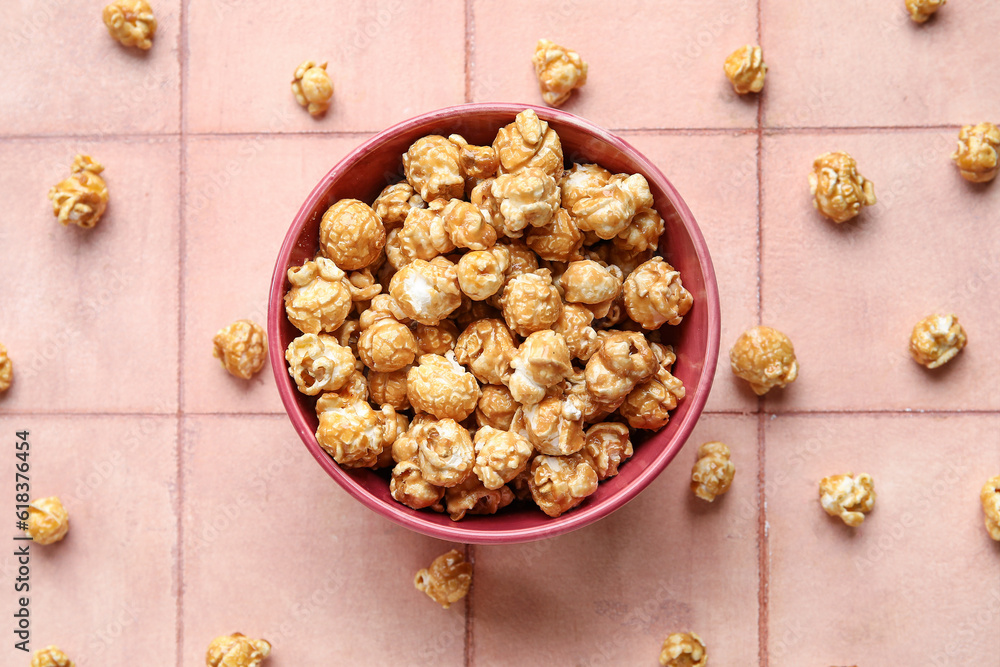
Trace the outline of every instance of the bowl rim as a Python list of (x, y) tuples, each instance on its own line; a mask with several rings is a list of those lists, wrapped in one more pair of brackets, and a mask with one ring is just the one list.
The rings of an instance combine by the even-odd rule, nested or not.
[[(367, 139), (341, 159), (314, 187), (294, 217), (279, 251), (271, 281), (267, 317), (268, 349), (271, 368), (286, 413), (303, 443), (324, 471), (350, 495), (377, 514), (418, 533), (447, 541), (476, 544), (507, 544), (533, 541), (564, 534), (600, 520), (624, 506), (650, 484), (682, 449), (703, 411), (714, 381), (721, 339), (721, 313), (717, 279), (705, 239), (690, 209), (674, 186), (652, 161), (626, 141), (590, 121), (565, 111), (531, 104), (494, 102), (462, 104), (438, 109), (401, 121)], [(314, 433), (303, 417), (296, 399), (298, 392), (287, 371), (279, 334), (285, 312), (284, 301), (287, 263), (303, 227), (330, 186), (386, 139), (419, 125), (455, 119), (470, 113), (503, 113), (513, 115), (530, 108), (542, 119), (570, 125), (596, 136), (637, 163), (646, 178), (654, 181), (670, 201), (690, 238), (704, 278), (706, 299), (698, 306), (707, 308), (707, 348), (697, 385), (700, 391), (687, 399), (692, 402), (670, 441), (650, 464), (623, 489), (595, 506), (579, 508), (536, 526), (487, 531), (470, 531), (457, 522), (442, 524), (416, 519), (410, 509), (402, 505), (383, 504), (339, 466), (319, 445)]]

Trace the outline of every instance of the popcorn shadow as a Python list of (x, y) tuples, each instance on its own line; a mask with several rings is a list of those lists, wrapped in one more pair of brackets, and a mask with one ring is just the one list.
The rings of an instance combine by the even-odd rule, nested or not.
[(968, 180), (958, 174), (956, 169), (956, 178), (961, 180), (964, 191), (969, 196), (986, 196), (985, 193), (987, 193), (992, 185), (998, 180), (1000, 180), (1000, 175), (992, 180), (980, 183), (976, 183)]
[(964, 358), (967, 354), (964, 349), (942, 366), (932, 369), (920, 365), (920, 370), (923, 376), (927, 378), (929, 382), (939, 384), (949, 382), (952, 375), (961, 372), (961, 367), (965, 365)]
[[(692, 490), (687, 494), (686, 509), (690, 515), (698, 518), (725, 511), (726, 500), (729, 495), (728, 490), (726, 493), (716, 497), (715, 501), (709, 502), (704, 500), (695, 495)], [(754, 474), (753, 482), (756, 483), (756, 474)], [(732, 481), (735, 485), (736, 480)]]

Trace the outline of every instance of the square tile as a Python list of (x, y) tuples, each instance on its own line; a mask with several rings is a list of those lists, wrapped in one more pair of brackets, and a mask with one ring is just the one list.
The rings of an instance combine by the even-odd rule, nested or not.
[[(445, 611), (413, 586), (413, 575), (452, 545), (415, 534), (374, 514), (344, 492), (312, 459), (285, 417), (205, 417), (184, 418), (184, 535), (183, 664), (200, 664), (213, 637), (237, 631), (269, 640), (275, 646), (268, 664), (277, 667), (311, 664), (317, 655), (334, 656), (344, 664), (388, 665), (409, 664), (412, 660), (445, 665), (463, 664), (465, 638), (464, 604), (457, 604)], [(232, 444), (238, 443), (241, 455), (234, 458)]]
[(109, 35), (101, 17), (106, 0), (68, 3), (49, 0), (25, 0), (5, 5), (0, 40), (7, 48), (8, 57), (0, 58), (0, 115), (4, 120), (0, 133), (5, 135), (44, 134), (98, 134), (110, 137), (123, 133), (177, 133), (180, 127), (180, 88), (178, 55), (180, 0), (158, 0), (154, 5), (157, 27), (153, 47), (147, 52), (122, 46)]
[[(179, 146), (175, 138), (152, 138), (119, 141), (19, 140), (0, 141), (0, 177), (6, 185), (0, 197), (0, 247), (5, 260), (0, 263), (0, 282), (4, 287), (0, 340), (6, 345), (15, 368), (14, 386), (0, 398), (4, 411), (69, 411), (174, 413), (177, 407), (178, 230)], [(106, 213), (94, 229), (61, 226), (53, 215), (48, 189), (68, 176), (75, 153), (89, 154), (103, 165), (110, 199)]]
[[(137, 655), (156, 656), (156, 664), (173, 665), (176, 660), (176, 583), (175, 552), (177, 542), (176, 487), (176, 417), (70, 417), (4, 416), (0, 421), (8, 447), (4, 454), (2, 491), (12, 506), (15, 495), (14, 454), (15, 431), (29, 430), (30, 498), (58, 496), (68, 512), (70, 528), (62, 542), (44, 546), (28, 541), (11, 541), (16, 526), (9, 524), (7, 544), (0, 561), (4, 582), (14, 582), (20, 564), (13, 554), (16, 547), (29, 544), (29, 591), (20, 594), (30, 596), (31, 652), (56, 643), (81, 667), (131, 664)], [(0, 664), (27, 665), (31, 656), (13, 648), (13, 639), (0, 647)], [(10, 583), (6, 607), (13, 615), (16, 593)]]
[[(805, 665), (899, 664), (944, 665), (992, 664), (1000, 652), (1000, 548), (986, 533), (978, 494), (982, 485), (1000, 469), (1000, 416), (863, 415), (775, 416), (766, 422), (766, 502), (769, 527), (769, 664), (778, 667)], [(824, 513), (817, 498), (819, 480), (827, 475), (863, 471), (873, 476), (877, 497), (875, 507), (860, 527), (852, 529)]]
[(1000, 80), (981, 74), (996, 67), (995, 37), (1000, 27), (1000, 12), (992, 0), (972, 0), (949, 4), (923, 25), (911, 21), (902, 1), (874, 3), (863, 0), (845, 0), (837, 3), (805, 2), (798, 0), (762, 0), (762, 43), (765, 61), (769, 66), (764, 104), (764, 126), (796, 127), (935, 125), (977, 123), (994, 117), (1000, 102)]
[[(419, 3), (390, 0), (362, 3), (340, 0), (318, 4), (298, 1), (277, 3), (266, 0), (191, 0), (187, 12), (189, 55), (187, 62), (187, 129), (192, 132), (283, 132), (378, 131), (414, 115), (465, 101), (465, 14), (462, 0), (429, 0)], [(327, 70), (335, 87), (332, 105), (323, 119), (314, 119), (297, 104), (289, 86), (298, 64), (310, 59), (320, 63), (330, 61)]]
[(612, 3), (595, 0), (567, 0), (542, 4), (526, 0), (501, 3), (473, 0), (472, 100), (477, 102), (510, 101), (543, 104), (531, 60), (537, 40), (545, 37), (579, 53), (588, 64), (588, 81), (561, 108), (610, 129), (661, 128), (740, 128), (757, 127), (757, 98), (736, 96), (723, 72), (723, 61), (736, 47), (756, 40), (757, 4), (749, 0), (706, 0), (695, 3), (652, 3), (633, 0)]
[[(476, 571), (472, 593), (473, 665), (654, 665), (665, 637), (673, 631), (695, 631), (705, 640), (713, 665), (749, 664), (748, 657), (758, 655), (758, 481), (757, 416), (712, 415), (702, 418), (684, 450), (650, 487), (624, 508), (600, 522), (564, 536), (522, 545), (475, 547)], [(694, 496), (688, 485), (697, 447), (707, 440), (722, 440), (731, 446), (737, 473), (730, 491), (710, 505)]]
[[(765, 136), (763, 161), (762, 322), (785, 332), (794, 343), (801, 371), (794, 385), (767, 394), (768, 410), (995, 410), (1000, 408), (1000, 390), (993, 370), (1000, 361), (1000, 288), (996, 279), (1000, 262), (1000, 236), (992, 233), (996, 211), (1000, 209), (1000, 187), (967, 184), (950, 161), (956, 132), (924, 130), (896, 132), (800, 133)], [(874, 183), (879, 202), (852, 221), (837, 226), (814, 210), (807, 180), (814, 157), (831, 150), (845, 150), (857, 158), (859, 172)], [(970, 337), (966, 349), (945, 366), (930, 372), (911, 360), (907, 351), (912, 328), (920, 319), (935, 312), (956, 313)]]

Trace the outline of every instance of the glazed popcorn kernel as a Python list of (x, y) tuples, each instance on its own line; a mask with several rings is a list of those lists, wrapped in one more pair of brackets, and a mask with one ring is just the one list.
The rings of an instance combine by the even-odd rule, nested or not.
[(412, 144), (402, 158), (406, 179), (424, 201), (429, 202), (441, 198), (445, 199), (460, 198), (464, 195), (465, 181), (459, 163), (461, 155), (461, 148), (444, 136), (430, 135), (421, 138)]
[(341, 407), (326, 410), (319, 414), (319, 422), (316, 434), (317, 442), (337, 463), (347, 468), (374, 467), (384, 448), (393, 443), (397, 436), (396, 432), (397, 422), (394, 409), (387, 405), (377, 412), (365, 400), (354, 400)]
[(617, 475), (621, 464), (633, 455), (633, 447), (630, 440), (630, 432), (627, 426), (618, 422), (600, 422), (590, 427), (585, 434), (584, 453), (594, 467), (600, 482)]
[(371, 303), (370, 307), (361, 315), (360, 326), (362, 330), (357, 342), (358, 356), (364, 365), (374, 371), (385, 373), (400, 370), (413, 362), (419, 351), (416, 339), (410, 328), (396, 319), (402, 310), (392, 297), (387, 295), (378, 295)]
[(459, 337), (455, 350), (455, 356), (458, 362), (468, 367), (478, 380), (484, 384), (503, 385), (511, 372), (510, 361), (516, 351), (517, 346), (510, 331), (500, 319), (481, 319), (469, 325)]
[(340, 268), (346, 272), (365, 268), (377, 259), (385, 246), (386, 238), (385, 229), (380, 219), (368, 205), (355, 199), (342, 199), (329, 207), (322, 217), (319, 230), (320, 238), (320, 248), (324, 256), (332, 260)]
[(498, 293), (505, 283), (505, 273), (510, 264), (510, 253), (505, 247), (495, 246), (488, 251), (475, 251), (464, 254), (459, 260), (457, 267), (458, 280), (461, 291), (470, 298), (477, 301), (482, 301)]
[(440, 604), (446, 609), (452, 604), (465, 597), (470, 587), (473, 569), (471, 564), (466, 561), (462, 553), (454, 549), (434, 559), (429, 568), (419, 570), (415, 577), (414, 584), (417, 589), (427, 594), (431, 599)]
[(426, 412), (440, 419), (448, 418), (461, 422), (474, 412), (480, 395), (479, 386), (474, 376), (456, 361), (454, 353), (449, 351), (445, 356), (428, 354), (420, 356), (418, 364), (409, 370), (407, 376), (407, 395), (410, 403), (416, 412)]
[(906, 9), (910, 14), (910, 18), (914, 21), (920, 23), (924, 23), (945, 4), (947, 0), (905, 0)]
[(517, 432), (525, 434), (530, 442), (540, 453), (552, 456), (563, 456), (575, 453), (583, 449), (585, 443), (583, 429), (583, 414), (572, 399), (553, 396), (549, 396), (537, 403), (525, 405), (515, 415), (511, 429)]
[(466, 514), (477, 515), (487, 515), (494, 514), (514, 501), (514, 493), (504, 485), (494, 489), (489, 489), (484, 486), (477, 477), (473, 475), (460, 484), (446, 489), (445, 494), (446, 509), (452, 521), (460, 521)]
[(735, 467), (730, 458), (730, 451), (727, 445), (718, 441), (704, 443), (700, 446), (697, 453), (698, 457), (692, 469), (691, 484), (691, 489), (697, 497), (712, 503), (715, 498), (726, 493), (729, 489), (735, 474)]
[(341, 346), (333, 336), (325, 334), (304, 334), (292, 340), (286, 350), (285, 357), (289, 365), (289, 374), (293, 377), (300, 392), (309, 395), (316, 395), (325, 391), (336, 391), (346, 384), (356, 369), (354, 356), (349, 348)]
[(143, 50), (147, 50), (151, 48), (157, 25), (151, 6), (146, 0), (115, 0), (103, 8), (103, 20), (108, 30), (110, 36), (126, 47), (136, 47)]
[(525, 469), (533, 451), (533, 447), (525, 437), (516, 432), (497, 429), (490, 426), (483, 426), (476, 433), (474, 441), (475, 457), (474, 474), (486, 489), (498, 489), (512, 480)]
[(659, 660), (661, 667), (707, 667), (707, 651), (703, 641), (697, 634), (693, 633), (674, 633), (668, 636), (664, 641)]
[(322, 116), (328, 110), (333, 93), (333, 84), (326, 70), (327, 63), (319, 64), (311, 60), (305, 60), (295, 71), (291, 85), (291, 89), (299, 105), (303, 107), (314, 117)]
[(416, 323), (410, 325), (417, 343), (419, 354), (434, 354), (443, 355), (455, 349), (459, 335), (458, 326), (450, 320), (443, 320), (437, 325), (427, 325)]
[(588, 66), (576, 52), (565, 48), (547, 39), (539, 39), (532, 58), (543, 99), (547, 105), (558, 107), (562, 105), (569, 97), (573, 89), (581, 87), (586, 83)]
[(730, 360), (732, 372), (738, 377), (748, 382), (756, 395), (763, 395), (775, 387), (784, 387), (796, 379), (798, 372), (798, 366), (792, 344), (789, 338), (782, 333), (769, 327), (758, 326), (745, 331), (737, 340), (730, 351)]
[(583, 243), (583, 234), (579, 229), (576, 222), (567, 210), (561, 208), (556, 211), (555, 217), (546, 225), (539, 227), (530, 227), (524, 236), (524, 240), (528, 247), (544, 260), (562, 262), (568, 262), (582, 258), (581, 251)]
[(389, 292), (399, 304), (406, 317), (422, 324), (435, 325), (458, 308), (461, 303), (461, 296), (456, 267), (447, 261), (435, 263), (422, 260), (415, 260), (398, 271), (390, 281)]
[(341, 326), (351, 311), (353, 301), (346, 275), (333, 261), (323, 257), (318, 257), (298, 267), (291, 267), (287, 273), (288, 281), (292, 286), (285, 295), (285, 304), (286, 314), (290, 322), (304, 333), (332, 332)]
[(58, 497), (53, 496), (34, 500), (29, 504), (26, 534), (39, 544), (48, 545), (62, 540), (65, 536), (69, 529), (68, 514)]
[(814, 198), (813, 204), (823, 215), (837, 223), (842, 223), (852, 219), (860, 213), (862, 207), (874, 205), (877, 201), (873, 184), (858, 173), (856, 161), (846, 152), (831, 152), (820, 156), (813, 162), (813, 170), (809, 176), (810, 190)]
[(595, 492), (598, 486), (598, 477), (595, 469), (582, 454), (577, 453), (567, 456), (556, 456), (538, 455), (532, 461), (530, 469), (531, 475), (528, 480), (532, 498), (544, 513), (554, 518), (577, 506), (588, 496)]
[(409, 212), (414, 209), (424, 209), (428, 204), (417, 194), (409, 183), (404, 181), (386, 187), (375, 200), (372, 207), (387, 231), (402, 226)]
[(430, 260), (440, 255), (453, 251), (456, 247), (448, 234), (442, 212), (447, 204), (446, 200), (439, 199), (431, 202), (428, 208), (411, 210), (402, 227), (392, 230), (388, 235), (385, 250), (388, 261), (399, 270), (416, 259)]
[(763, 89), (767, 66), (763, 61), (761, 47), (752, 45), (746, 45), (741, 47), (728, 56), (724, 65), (724, 71), (737, 94), (758, 93)]
[(563, 208), (570, 210), (582, 199), (597, 196), (604, 187), (608, 185), (612, 177), (611, 172), (596, 164), (580, 164), (574, 163), (570, 169), (564, 172), (559, 182), (561, 194), (561, 203)]
[(461, 135), (453, 134), (447, 138), (460, 148), (459, 157), (459, 167), (466, 184), (466, 193), (470, 192), (481, 182), (496, 175), (499, 165), (499, 159), (493, 146), (480, 146), (470, 145)]
[(389, 488), (391, 496), (397, 501), (413, 509), (420, 509), (431, 508), (437, 511), (444, 511), (439, 502), (444, 498), (445, 488), (432, 484), (425, 480), (417, 463), (411, 460), (404, 460), (396, 464), (392, 471)]
[(206, 666), (211, 667), (258, 667), (265, 658), (269, 656), (272, 648), (270, 643), (264, 639), (256, 640), (246, 637), (240, 633), (235, 633), (230, 635), (216, 637), (209, 646), (206, 656)]
[(405, 410), (410, 408), (407, 392), (407, 374), (410, 368), (403, 368), (398, 370), (386, 373), (369, 371), (367, 381), (371, 400), (380, 406), (389, 405), (397, 411)]
[(622, 288), (622, 275), (618, 267), (603, 265), (591, 260), (578, 260), (570, 263), (559, 279), (559, 284), (563, 289), (563, 297), (566, 302), (589, 304), (596, 304), (612, 300), (618, 296)]
[(967, 340), (966, 333), (954, 314), (945, 315), (933, 314), (920, 321), (915, 325), (911, 334), (909, 349), (912, 357), (916, 362), (930, 369), (934, 369), (946, 363), (956, 356), (965, 347)]
[(236, 321), (219, 331), (213, 339), (213, 356), (219, 359), (226, 370), (235, 377), (250, 379), (263, 368), (267, 355), (267, 336), (263, 328), (251, 320), (243, 319)]
[(324, 392), (316, 401), (315, 410), (317, 417), (325, 411), (347, 407), (358, 401), (366, 402), (369, 398), (369, 391), (368, 382), (363, 373), (356, 370), (342, 387), (336, 391)]
[(1000, 167), (998, 156), (1000, 149), (1000, 128), (991, 123), (985, 122), (974, 126), (965, 126), (961, 129), (958, 141), (958, 147), (952, 158), (958, 167), (963, 178), (974, 183), (981, 183), (993, 180), (996, 176)]
[(872, 510), (876, 499), (872, 477), (867, 474), (856, 474), (851, 473), (822, 478), (819, 487), (820, 502), (823, 508), (829, 515), (839, 517), (847, 525), (853, 527), (860, 526), (865, 519), (865, 515)]
[(492, 145), (500, 160), (498, 174), (510, 174), (529, 168), (537, 168), (554, 178), (559, 178), (563, 171), (563, 153), (559, 137), (546, 121), (541, 120), (533, 110), (528, 109), (517, 114), (514, 122), (500, 129)]
[(985, 526), (990, 536), (993, 540), (1000, 541), (1000, 475), (990, 479), (982, 488), (980, 497), (985, 517)]
[(625, 398), (635, 387), (638, 383), (652, 376), (659, 368), (656, 358), (645, 337), (638, 332), (614, 331), (604, 337), (601, 347), (588, 361), (585, 371), (586, 385), (589, 392), (601, 401), (612, 401)]
[(490, 385), (484, 385), (481, 390), (481, 395), (475, 412), (476, 422), (480, 429), (488, 426), (501, 431), (506, 431), (510, 429), (514, 415), (520, 404), (515, 400), (506, 386)]
[(13, 379), (13, 365), (11, 360), (8, 355), (6, 347), (0, 344), (0, 393), (5, 392), (11, 386)]
[(486, 250), (495, 244), (497, 237), (497, 233), (493, 226), (488, 223), (474, 204), (457, 199), (453, 199), (447, 203), (441, 211), (441, 216), (448, 236), (455, 247), (473, 250)]
[[(655, 250), (658, 245), (659, 239), (665, 228), (665, 224), (662, 218), (655, 209), (650, 208), (637, 213), (626, 228), (610, 241), (621, 253), (632, 254)], [(617, 261), (608, 263), (618, 265)]]
[(550, 271), (540, 268), (537, 272), (519, 275), (510, 280), (504, 288), (500, 301), (504, 318), (512, 331), (520, 336), (527, 336), (535, 332), (551, 328), (559, 318), (563, 305), (557, 287), (552, 284)]
[(65, 226), (75, 224), (82, 228), (93, 228), (101, 218), (107, 207), (109, 196), (105, 181), (99, 174), (104, 170), (103, 166), (89, 156), (77, 155), (73, 160), (70, 176), (51, 188), (47, 195), (53, 204), (53, 212), (59, 222)]
[(30, 667), (74, 667), (75, 663), (61, 650), (56, 646), (52, 645), (40, 650), (36, 651), (33, 656), (31, 662)]
[(600, 347), (601, 345), (597, 332), (591, 325), (594, 319), (594, 314), (583, 305), (572, 303), (564, 304), (560, 317), (552, 327), (553, 331), (563, 336), (571, 356), (586, 362)]
[(669, 412), (676, 408), (679, 401), (685, 397), (686, 391), (682, 381), (674, 376), (667, 370), (661, 368), (649, 379), (639, 382), (629, 394), (619, 408), (620, 415), (625, 418), (631, 427), (638, 429), (657, 430), (665, 426), (669, 421)]
[(573, 369), (568, 348), (562, 335), (550, 330), (543, 330), (531, 334), (523, 341), (512, 358), (510, 364), (512, 371), (506, 382), (514, 399), (519, 403), (527, 405), (540, 402), (545, 395), (547, 389), (557, 384), (572, 373)]
[(592, 232), (600, 239), (611, 239), (627, 229), (635, 214), (652, 206), (653, 198), (647, 180), (640, 174), (625, 175), (620, 174), (611, 177), (607, 185), (599, 190), (581, 198), (573, 206), (571, 212), (579, 227), (584, 232)]
[(452, 419), (429, 420), (413, 423), (406, 435), (416, 443), (416, 462), (420, 468), (423, 479), (432, 484), (443, 487), (452, 487), (464, 481), (472, 474), (475, 461), (475, 452), (468, 430)]
[(630, 318), (647, 330), (657, 329), (664, 324), (678, 325), (693, 305), (693, 297), (683, 286), (680, 273), (660, 257), (657, 256), (637, 267), (624, 282), (623, 290), (625, 307)]
[(552, 222), (560, 205), (559, 188), (554, 178), (537, 168), (528, 167), (515, 173), (501, 175), (491, 181), (491, 193), (496, 202), (499, 213), (500, 231), (506, 236), (512, 238), (520, 238), (527, 227), (544, 227)]

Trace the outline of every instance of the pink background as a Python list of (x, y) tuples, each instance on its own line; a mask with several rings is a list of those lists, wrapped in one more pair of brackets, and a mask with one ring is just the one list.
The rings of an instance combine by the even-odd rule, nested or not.
[[(238, 631), (274, 642), (272, 665), (352, 664), (539, 665), (653, 665), (666, 634), (691, 629), (705, 638), (713, 665), (993, 665), (1000, 654), (1000, 548), (983, 529), (978, 488), (1000, 469), (1000, 232), (1000, 186), (964, 183), (949, 159), (960, 124), (1000, 120), (1000, 79), (995, 75), (1000, 6), (991, 0), (953, 0), (927, 25), (912, 24), (899, 1), (705, 0), (698, 2), (485, 1), (269, 2), (262, 0), (157, 0), (159, 27), (153, 50), (143, 55), (111, 42), (99, 18), (102, 2), (16, 1), (0, 8), (0, 338), (15, 361), (15, 386), (0, 399), (2, 498), (13, 505), (13, 432), (31, 430), (32, 494), (61, 496), (71, 513), (71, 534), (58, 546), (32, 549), (33, 648), (59, 643), (79, 665), (198, 665), (214, 635)], [(348, 497), (312, 460), (285, 417), (268, 368), (247, 384), (225, 374), (210, 353), (214, 331), (240, 317), (263, 321), (272, 266), (289, 222), (314, 184), (350, 149), (389, 124), (432, 109), (469, 101), (540, 101), (528, 58), (542, 35), (577, 49), (590, 64), (590, 81), (564, 108), (615, 131), (653, 160), (680, 191), (706, 234), (721, 286), (723, 356), (741, 330), (762, 321), (790, 335), (803, 368), (796, 385), (760, 400), (733, 379), (723, 358), (706, 414), (674, 463), (639, 497), (609, 519), (563, 537), (522, 546), (468, 547), (477, 575), (467, 602), (443, 611), (412, 587), (413, 573), (451, 545), (413, 534), (373, 514)], [(832, 149), (852, 152), (880, 198), (858, 221), (835, 227), (813, 212), (805, 179), (814, 156)], [(60, 228), (45, 197), (80, 151), (103, 162), (112, 204), (94, 231)], [(907, 359), (906, 343), (912, 323), (937, 309), (958, 313), (971, 343), (953, 363), (931, 374)], [(819, 477), (852, 470), (872, 473), (880, 498), (871, 517), (854, 532), (824, 515), (815, 497)], [(728, 442), (738, 470), (731, 492), (711, 506), (695, 499), (686, 487), (696, 447), (710, 438)], [(327, 60), (336, 89), (332, 111), (317, 122), (296, 105), (287, 84), (305, 58)], [(762, 97), (738, 99), (721, 74), (725, 55), (747, 42), (760, 42), (771, 70)], [(14, 612), (12, 549), (0, 554), (0, 614)], [(6, 636), (0, 663), (28, 664)]]

